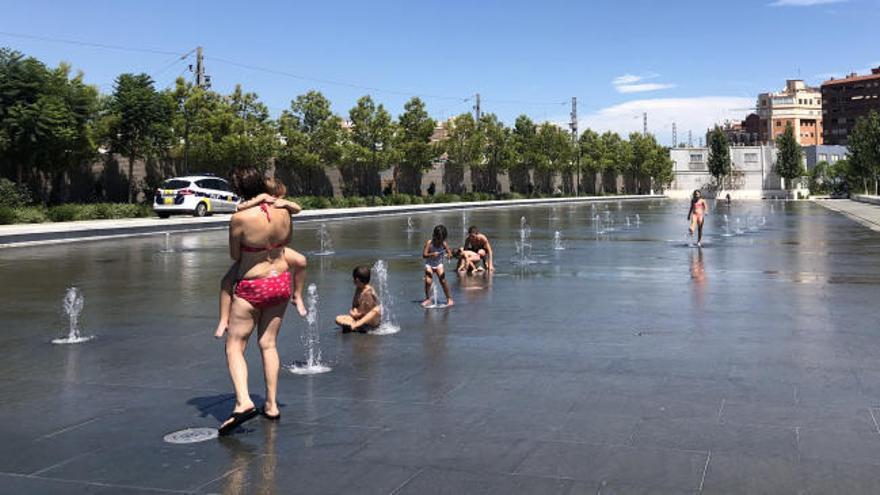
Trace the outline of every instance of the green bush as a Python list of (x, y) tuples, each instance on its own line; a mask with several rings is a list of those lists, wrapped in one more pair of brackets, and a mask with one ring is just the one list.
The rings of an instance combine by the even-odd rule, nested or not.
[(0, 224), (31, 223), (42, 223), (48, 221), (45, 208), (40, 206), (29, 206), (14, 208), (5, 206), (0, 208)]
[(14, 209), (10, 207), (6, 206), (0, 206), (0, 225), (4, 225), (11, 224), (15, 223), (16, 215)]
[(367, 205), (366, 199), (359, 197), (350, 197), (346, 199), (346, 207), (362, 207)]
[(47, 215), (50, 221), (54, 222), (71, 221), (80, 219), (79, 216), (83, 205), (71, 204), (63, 204), (61, 205), (53, 206), (48, 209)]
[(461, 196), (454, 194), (444, 193), (442, 194), (438, 194), (432, 197), (432, 203), (442, 203), (461, 202)]
[(394, 194), (385, 198), (385, 205), (407, 205), (412, 204), (412, 196), (405, 194)]
[(4, 178), (0, 178), (0, 207), (18, 208), (31, 205), (33, 201), (30, 191), (26, 186), (18, 186), (12, 181)]

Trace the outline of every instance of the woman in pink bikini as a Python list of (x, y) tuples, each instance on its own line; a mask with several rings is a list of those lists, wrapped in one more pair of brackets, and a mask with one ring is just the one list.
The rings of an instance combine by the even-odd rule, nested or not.
[[(231, 416), (219, 426), (219, 435), (227, 435), (240, 425), (262, 413), (267, 419), (280, 419), (276, 395), (279, 366), (279, 359), (276, 347), (276, 340), (292, 289), (292, 278), (289, 267), (283, 255), (292, 233), (290, 213), (284, 209), (270, 207), (263, 202), (259, 207), (239, 211), (231, 217), (229, 229), (230, 256), (239, 264), (227, 331), (226, 348), (227, 361), (236, 396), (235, 405)], [(247, 343), (256, 326), (262, 358), (266, 391), (264, 410), (258, 411), (251, 399), (248, 390), (248, 369), (244, 354)], [(264, 174), (254, 167), (241, 167), (234, 171), (231, 178), (234, 191), (244, 199), (251, 199), (268, 191)]]
[(689, 233), (692, 237), (696, 229), (698, 233), (697, 246), (701, 246), (702, 235), (703, 231), (704, 217), (708, 210), (708, 207), (699, 190), (694, 190), (687, 219), (690, 221)]

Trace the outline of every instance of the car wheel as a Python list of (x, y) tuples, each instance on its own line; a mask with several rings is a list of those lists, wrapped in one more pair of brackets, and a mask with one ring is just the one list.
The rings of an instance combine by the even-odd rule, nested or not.
[(164, 212), (159, 212), (161, 213), (157, 213), (158, 217), (162, 219), (166, 219), (170, 217), (170, 213)]
[(207, 215), (207, 207), (206, 203), (202, 202), (200, 202), (196, 207), (195, 211), (194, 212), (194, 216), (199, 217), (203, 217)]

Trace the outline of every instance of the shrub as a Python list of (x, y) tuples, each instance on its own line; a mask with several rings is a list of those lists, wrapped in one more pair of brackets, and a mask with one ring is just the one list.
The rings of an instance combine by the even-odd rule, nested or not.
[(424, 197), (419, 196), (413, 196), (412, 199), (412, 204), (423, 204), (426, 202)]
[(21, 186), (17, 185), (12, 181), (4, 178), (0, 178), (0, 207), (5, 207), (16, 208), (31, 205), (33, 201), (30, 191), (26, 186)]
[(394, 194), (385, 198), (385, 203), (389, 205), (407, 205), (412, 203), (412, 197), (407, 194)]
[(433, 197), (431, 203), (442, 203), (461, 202), (461, 196), (454, 194), (444, 193), (442, 194), (438, 194)]
[(366, 206), (367, 202), (365, 198), (354, 196), (356, 197), (352, 197), (346, 198), (346, 207), (361, 207)]
[(54, 222), (71, 221), (80, 219), (79, 216), (82, 209), (82, 205), (72, 204), (64, 204), (50, 207), (47, 214), (50, 221)]
[(15, 223), (16, 215), (14, 209), (10, 207), (6, 206), (0, 206), (0, 225), (4, 225), (11, 224)]
[[(7, 207), (11, 214), (11, 223), (42, 223), (48, 221), (45, 208), (36, 206), (27, 207), (11, 208)], [(9, 213), (6, 213), (7, 219), (9, 219)]]

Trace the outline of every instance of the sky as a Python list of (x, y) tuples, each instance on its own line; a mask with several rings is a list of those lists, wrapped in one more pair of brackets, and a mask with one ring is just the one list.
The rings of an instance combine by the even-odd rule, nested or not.
[(369, 94), (396, 115), (411, 96), (421, 96), (433, 118), (444, 119), (473, 109), (474, 95), (480, 93), (482, 111), (494, 113), (510, 125), (520, 113), (539, 121), (568, 122), (571, 98), (577, 96), (579, 127), (628, 133), (642, 130), (642, 112), (648, 112), (648, 128), (663, 144), (671, 144), (673, 121), (681, 143), (692, 130), (695, 142), (712, 124), (745, 116), (760, 92), (782, 90), (786, 79), (801, 78), (814, 85), (854, 71), (864, 73), (880, 65), (880, 0), (694, 0), (472, 1), (270, 2), (190, 1), (0, 1), (0, 45), (14, 48), (54, 66), (63, 61), (84, 72), (86, 81), (108, 94), (118, 73), (147, 72), (161, 89), (172, 85), (177, 76), (193, 77), (186, 67), (195, 60), (191, 52), (197, 45), (204, 48), (206, 68), (215, 90), (229, 93), (236, 84), (257, 93), (274, 116), (289, 107), (291, 99), (313, 88), (324, 93), (343, 118), (361, 95)]

